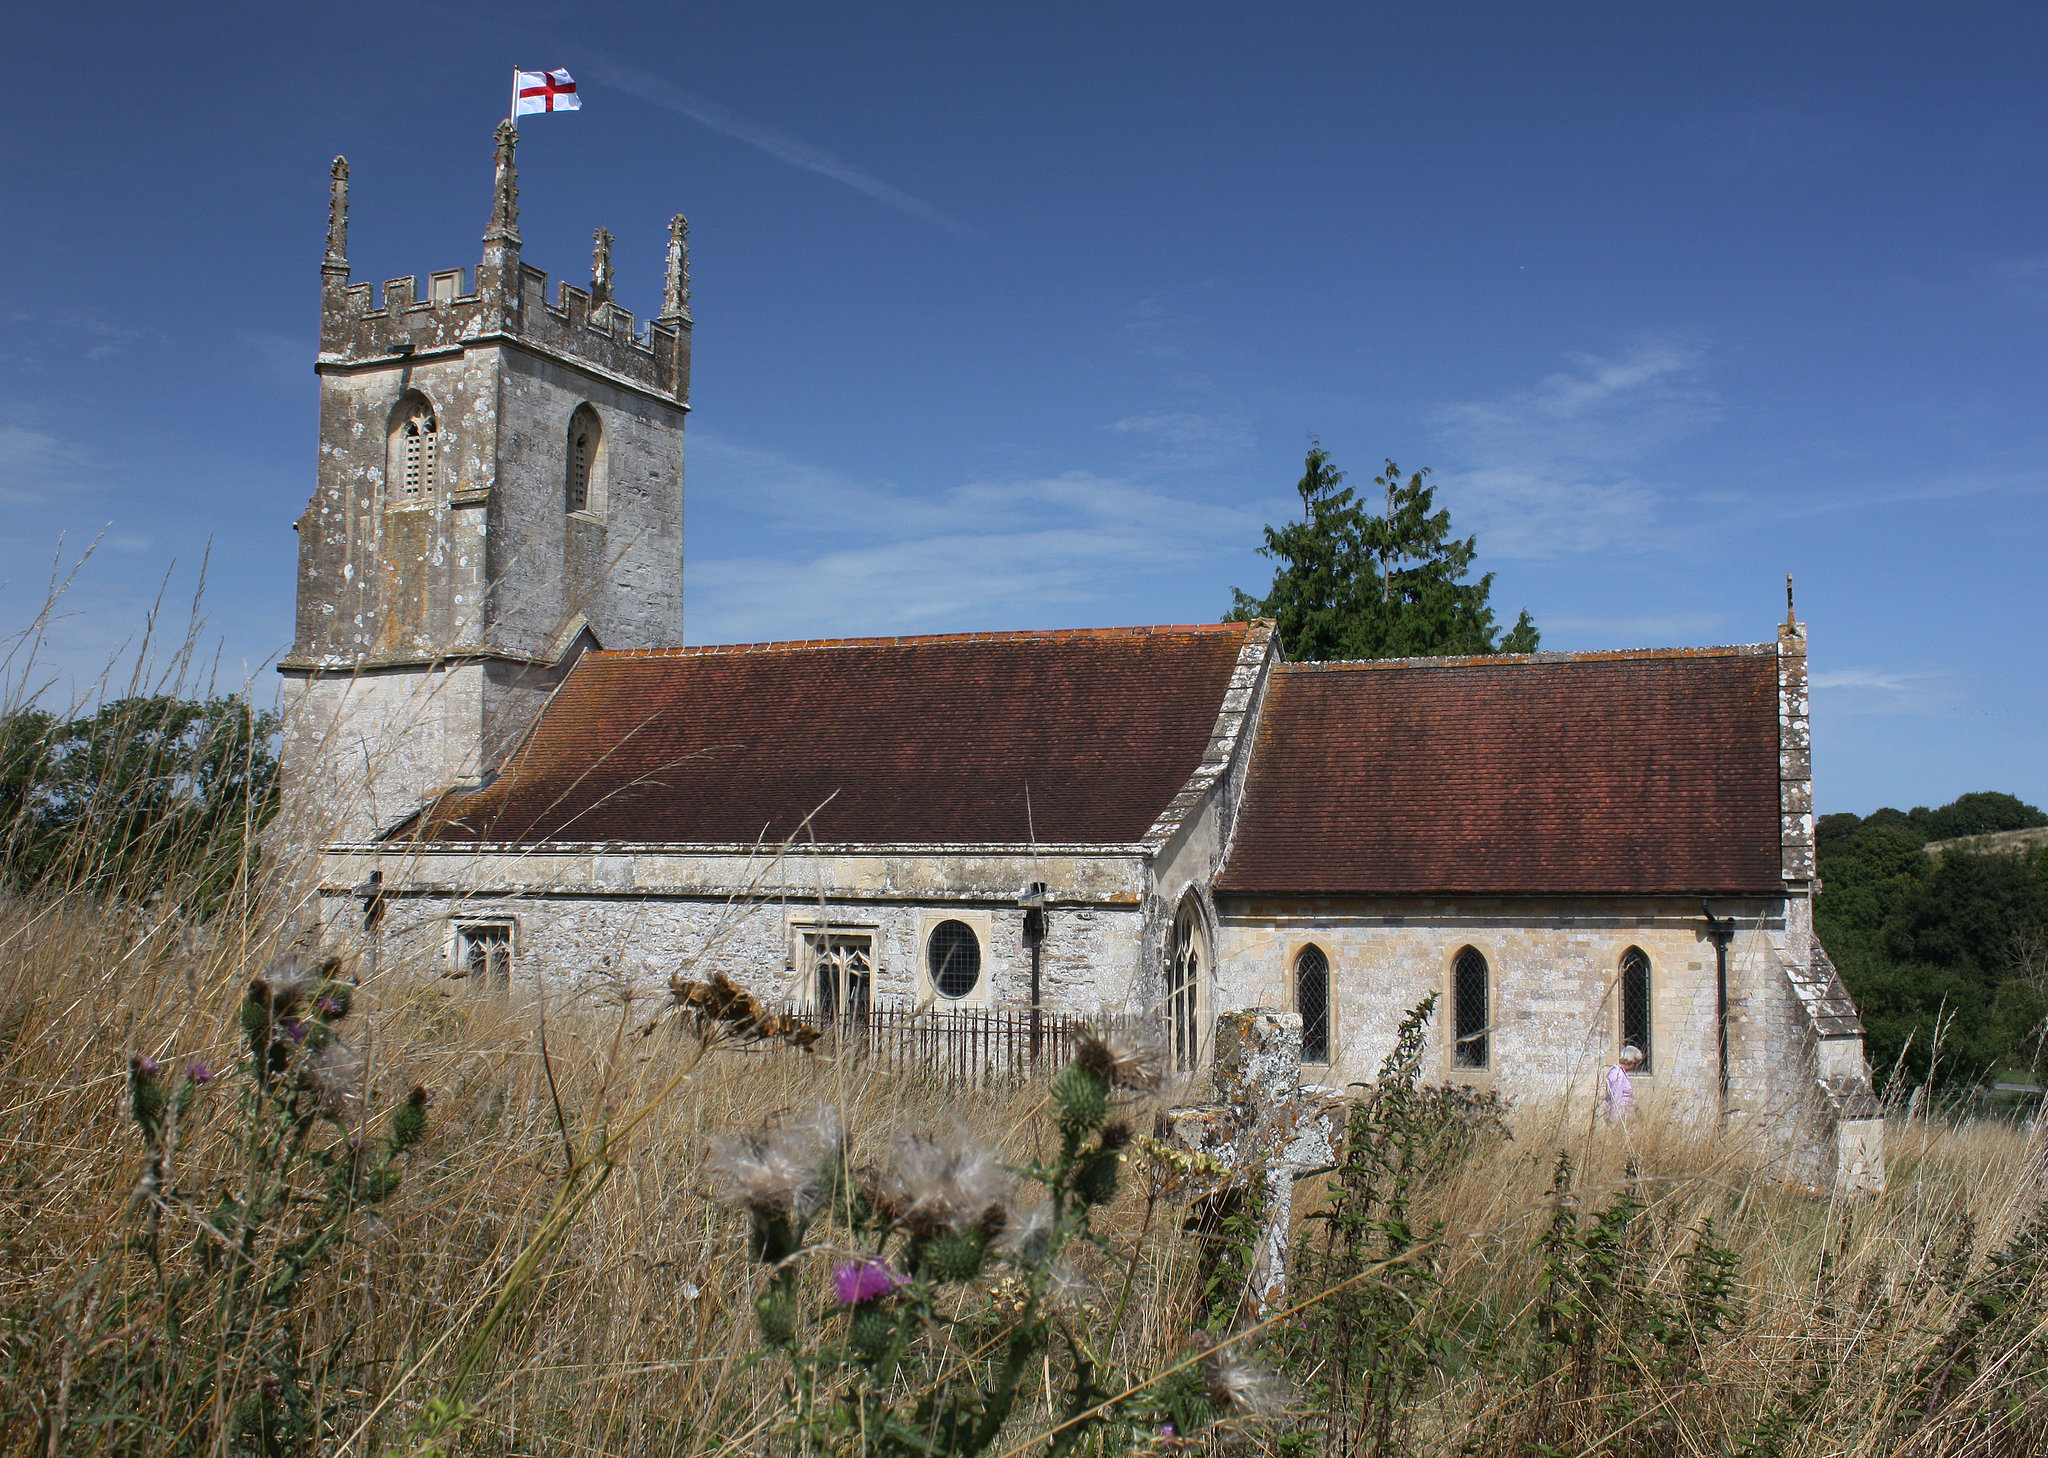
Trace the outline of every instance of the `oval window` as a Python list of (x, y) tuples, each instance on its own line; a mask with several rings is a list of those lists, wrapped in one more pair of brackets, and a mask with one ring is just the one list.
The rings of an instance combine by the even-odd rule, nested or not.
[(940, 994), (949, 998), (961, 998), (972, 992), (978, 984), (981, 958), (978, 940), (972, 928), (959, 920), (947, 920), (937, 925), (930, 934), (927, 951), (928, 969), (931, 983)]

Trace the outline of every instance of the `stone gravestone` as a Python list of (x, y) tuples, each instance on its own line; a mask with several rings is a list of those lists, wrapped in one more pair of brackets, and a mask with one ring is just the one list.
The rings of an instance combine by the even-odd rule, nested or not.
[(1170, 1109), (1167, 1116), (1172, 1137), (1186, 1148), (1209, 1155), (1230, 1172), (1264, 1180), (1265, 1227), (1250, 1279), (1262, 1314), (1284, 1295), (1294, 1182), (1333, 1169), (1341, 1098), (1325, 1087), (1304, 1087), (1301, 1081), (1301, 1018), (1295, 1013), (1250, 1009), (1223, 1013), (1216, 1024), (1213, 1078), (1216, 1102)]

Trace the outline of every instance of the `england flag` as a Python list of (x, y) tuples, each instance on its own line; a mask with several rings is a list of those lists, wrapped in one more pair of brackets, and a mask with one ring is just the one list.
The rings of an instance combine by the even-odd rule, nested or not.
[(533, 113), (563, 111), (581, 109), (575, 81), (564, 68), (535, 72), (515, 71), (513, 117)]

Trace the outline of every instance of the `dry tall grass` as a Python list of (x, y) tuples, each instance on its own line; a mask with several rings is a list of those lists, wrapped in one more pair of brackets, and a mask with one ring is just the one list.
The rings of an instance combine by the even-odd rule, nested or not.
[[(1428, 1253), (1444, 1292), (1430, 1319), (1488, 1320), (1507, 1332), (1539, 1296), (1552, 1164), (1561, 1147), (1577, 1155), (1581, 1205), (1592, 1211), (1639, 1166), (1652, 1281), (1668, 1278), (1707, 1216), (1740, 1257), (1738, 1322), (1681, 1394), (1655, 1393), (1659, 1410), (1616, 1419), (1601, 1451), (1738, 1452), (1797, 1392), (1813, 1393), (1774, 1452), (2025, 1452), (1986, 1430), (1986, 1394), (2022, 1409), (2008, 1435), (2038, 1432), (2039, 1325), (1957, 1370), (1930, 1421), (1905, 1412), (1972, 1299), (1970, 1275), (2023, 1230), (2041, 1198), (2038, 1147), (2010, 1126), (1895, 1125), (1889, 1192), (1858, 1204), (1819, 1203), (1767, 1183), (1739, 1144), (1649, 1119), (1622, 1134), (1588, 1126), (1579, 1110), (1519, 1111), (1514, 1142), (1486, 1150), (1426, 1192), (1415, 1213), (1442, 1226)], [(826, 1101), (846, 1111), (855, 1160), (881, 1159), (899, 1130), (965, 1124), (973, 1136), (1021, 1157), (1039, 1136), (1039, 1089), (973, 1096), (787, 1050), (724, 1050), (706, 1055), (635, 1131), (629, 1153), (515, 1313), (485, 1369), (468, 1449), (512, 1453), (751, 1453), (775, 1449), (784, 1400), (776, 1361), (757, 1361), (751, 1302), (759, 1284), (739, 1216), (705, 1199), (704, 1153), (711, 1135)], [(19, 899), (0, 908), (0, 1335), (0, 1446), (13, 1453), (171, 1447), (81, 1419), (81, 1341), (148, 1341), (150, 1272), (139, 1252), (123, 1252), (142, 1147), (123, 1105), (130, 1056), (230, 1065), (242, 1050), (234, 1016), (249, 976), (270, 950), (226, 918), (203, 930), (136, 908)], [(669, 1030), (642, 1037), (648, 1007), (555, 1008), (445, 991), (395, 968), (366, 986), (352, 1037), (368, 1058), (361, 1118), (366, 1130), (416, 1083), (433, 1091), (432, 1130), (396, 1196), (365, 1219), (365, 1236), (318, 1276), (308, 1342), (358, 1321), (356, 1391), (328, 1394), (345, 1418), (324, 1442), (334, 1451), (389, 1451), (436, 1392), (562, 1183), (566, 1147), (671, 1081), (698, 1055), (694, 1041)], [(1140, 1181), (1131, 1181), (1097, 1274), (1110, 1283), (1136, 1261), (1135, 1296), (1123, 1332), (1107, 1332), (1109, 1299), (1097, 1303), (1102, 1345), (1133, 1372), (1152, 1372), (1186, 1349), (1195, 1317), (1195, 1249), (1174, 1218), (1157, 1219), (1139, 1240)], [(1453, 1452), (1474, 1441), (1512, 1452), (1512, 1414), (1533, 1388), (1500, 1360), (1445, 1363), (1410, 1417), (1415, 1450)], [(232, 1099), (207, 1089), (186, 1126), (171, 1186), (197, 1194), (231, 1179), (240, 1157)], [(1609, 1406), (1635, 1379), (1617, 1370), (1581, 1401)], [(132, 1316), (110, 1325), (90, 1309), (139, 1291)], [(1051, 1419), (1041, 1404), (1016, 1421), (1016, 1447)], [(169, 1248), (205, 1238), (197, 1228), (164, 1232)], [(229, 1364), (217, 1375), (224, 1392), (250, 1377)], [(1306, 1420), (1263, 1441), (1301, 1444)]]

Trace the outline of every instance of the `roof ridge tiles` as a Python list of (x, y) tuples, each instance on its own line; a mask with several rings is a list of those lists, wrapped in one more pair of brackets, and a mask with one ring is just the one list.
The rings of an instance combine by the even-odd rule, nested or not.
[(1447, 668), (1486, 665), (1519, 666), (1595, 662), (1771, 656), (1779, 650), (1775, 643), (1706, 646), (1471, 655), (1425, 656), (1363, 660), (1295, 661), (1280, 665), (1288, 672), (1379, 670), (1413, 668)]
[(878, 647), (960, 643), (991, 643), (1015, 641), (1080, 640), (1184, 634), (1223, 634), (1246, 631), (1252, 624), (1244, 622), (1175, 624), (1087, 628), (989, 631), (942, 634), (900, 635), (853, 638), (824, 638), (639, 649), (595, 650), (586, 657), (609, 659), (685, 657), (787, 652), (816, 649)]

